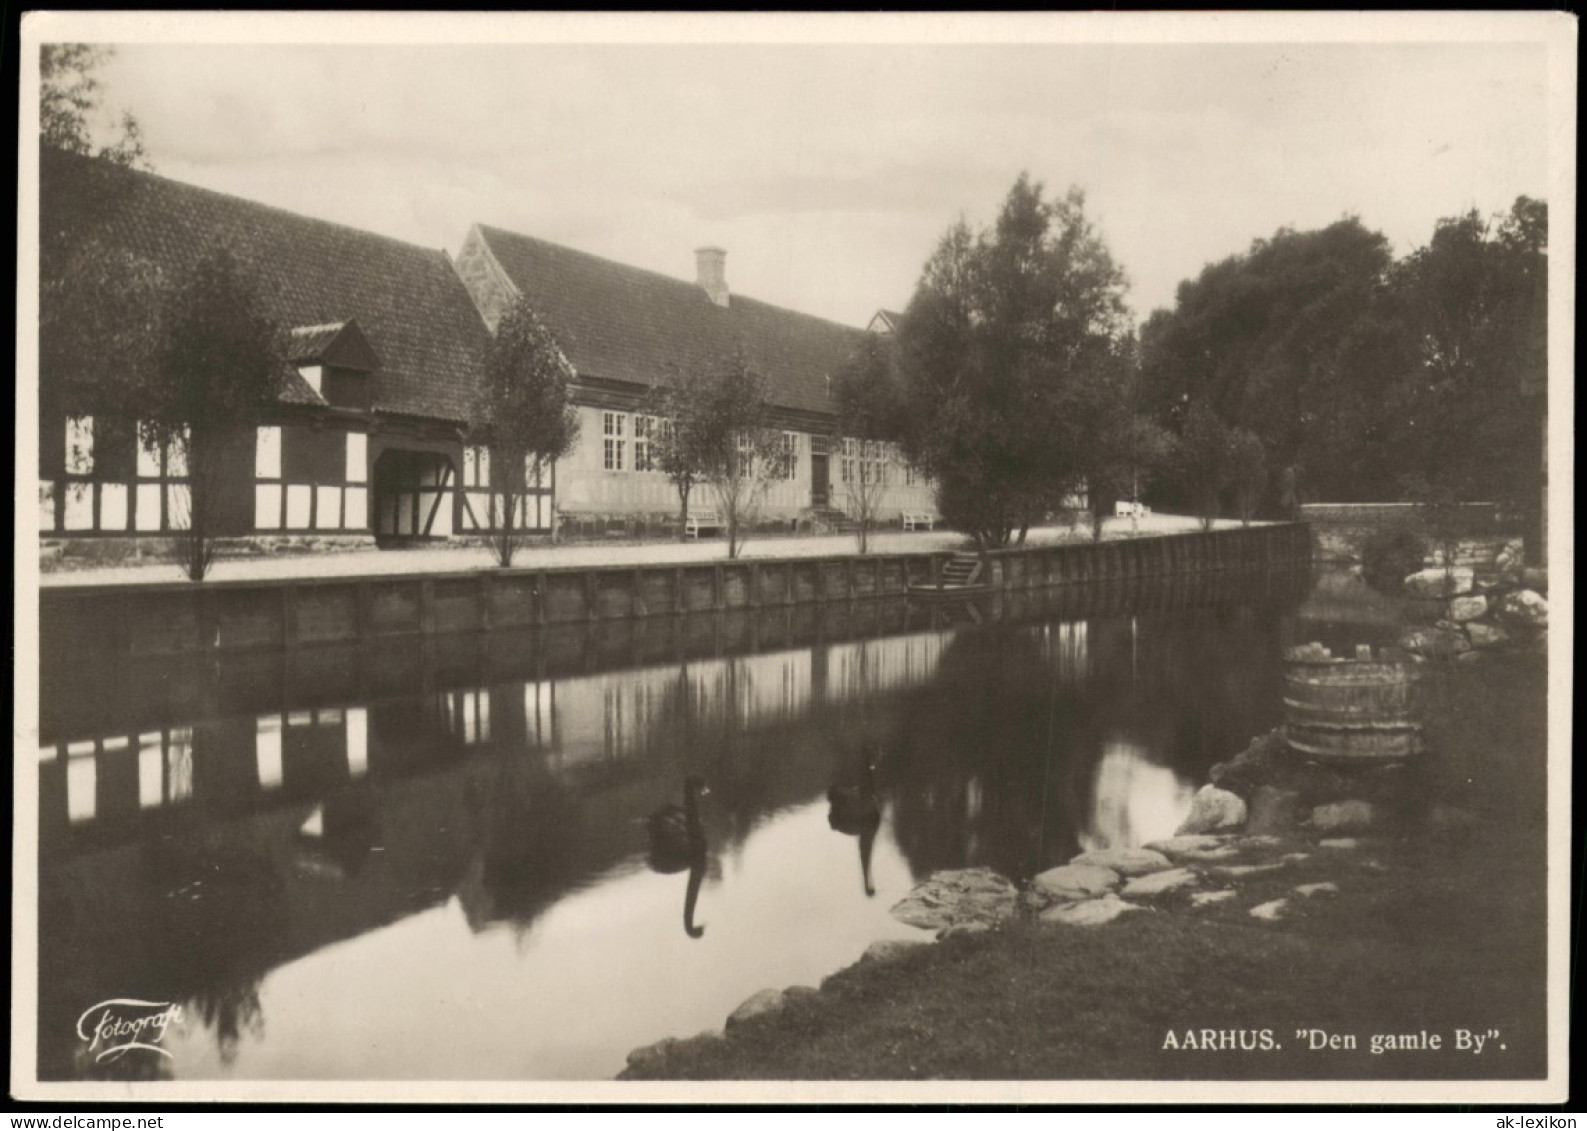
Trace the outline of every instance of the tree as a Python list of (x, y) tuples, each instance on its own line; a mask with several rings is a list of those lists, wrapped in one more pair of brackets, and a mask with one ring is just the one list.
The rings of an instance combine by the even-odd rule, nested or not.
[(927, 263), (898, 333), (900, 368), (910, 410), (905, 435), (906, 455), (938, 484), (938, 509), (950, 524), (973, 535), (982, 548), (1004, 545), (1056, 508), (1085, 480), (1075, 424), (1066, 411), (1066, 393), (1110, 361), (1126, 329), (1125, 278), (1085, 215), (1083, 194), (1073, 189), (1062, 200), (1044, 201), (1042, 187), (1023, 175), (1012, 188), (992, 229), (974, 233), (962, 219), (948, 230)]
[(187, 471), (186, 514), (177, 516), (179, 561), (190, 580), (202, 581), (213, 561), (219, 495), (226, 473), (228, 442), (278, 400), (286, 368), (277, 328), (264, 314), (254, 278), (224, 249), (201, 258), (169, 292), (159, 348), (159, 364), (146, 373), (128, 372), (126, 404), (140, 424), (140, 441), (147, 450), (165, 452), (168, 466)]
[(147, 167), (139, 124), (131, 112), (122, 112), (111, 141), (96, 145), (96, 139), (108, 132), (102, 102), (103, 88), (95, 72), (114, 55), (110, 47), (79, 43), (43, 44), (40, 49), (40, 116), (41, 144), (81, 155), (94, 155), (120, 166)]
[(495, 519), (489, 543), (498, 566), (509, 568), (522, 538), (521, 521), (529, 489), (539, 487), (545, 470), (573, 449), (579, 434), (578, 418), (569, 398), (574, 371), (551, 333), (527, 301), (520, 296), (502, 315), (486, 355), (483, 378), (469, 432), (472, 443), (488, 446), (496, 473), (491, 488), (491, 514)]
[(1267, 483), (1266, 458), (1262, 441), (1255, 433), (1244, 429), (1233, 429), (1228, 436), (1229, 479), (1234, 488), (1237, 512), (1244, 526), (1248, 523), (1261, 506)]
[(1523, 196), (1494, 224), (1475, 211), (1440, 220), (1429, 243), (1398, 264), (1391, 293), (1414, 351), (1385, 400), (1394, 424), (1393, 447), (1400, 461), (1402, 492), (1427, 501), (1459, 502), (1480, 501), (1529, 506), (1537, 502), (1542, 436), (1535, 420), (1543, 401), (1522, 395), (1527, 386), (1545, 387), (1536, 375), (1546, 370), (1547, 205)]
[(877, 518), (888, 487), (886, 451), (899, 436), (903, 402), (895, 374), (890, 346), (879, 337), (872, 334), (833, 378), (833, 396), (837, 407), (836, 440), (851, 442), (856, 450), (852, 461), (844, 457), (850, 475), (843, 485), (845, 510), (855, 522), (859, 554), (867, 554), (869, 532)]
[(698, 368), (674, 368), (667, 383), (653, 388), (647, 402), (647, 415), (656, 422), (650, 441), (652, 461), (656, 469), (665, 474), (677, 492), (680, 506), (678, 532), (679, 542), (686, 541), (690, 499), (696, 487), (706, 481), (708, 442), (704, 432), (708, 416), (708, 392), (705, 371)]
[(783, 433), (771, 427), (764, 379), (739, 353), (679, 371), (658, 401), (666, 413), (663, 439), (654, 456), (678, 488), (687, 520), (687, 497), (695, 485), (704, 484), (710, 491), (727, 533), (729, 559), (739, 556), (746, 529), (753, 526), (770, 485), (791, 476), (794, 458)]
[[(1226, 424), (1255, 433), (1274, 467), (1303, 465), (1313, 469), (1314, 486), (1326, 496), (1343, 500), (1382, 498), (1393, 495), (1392, 457), (1381, 409), (1384, 388), (1402, 368), (1404, 340), (1392, 312), (1380, 301), (1393, 264), (1388, 240), (1353, 217), (1314, 231), (1280, 230), (1269, 239), (1255, 241), (1248, 251), (1207, 266), (1197, 278), (1180, 283), (1174, 309), (1155, 311), (1142, 328), (1143, 408), (1163, 425), (1180, 431), (1189, 405), (1203, 400)], [(1169, 500), (1196, 505), (1193, 495)]]
[(1174, 469), (1182, 487), (1195, 502), (1195, 511), (1202, 519), (1203, 529), (1211, 530), (1218, 513), (1222, 494), (1230, 482), (1232, 436), (1230, 430), (1206, 401), (1198, 401), (1185, 413), (1183, 427), (1175, 445)]

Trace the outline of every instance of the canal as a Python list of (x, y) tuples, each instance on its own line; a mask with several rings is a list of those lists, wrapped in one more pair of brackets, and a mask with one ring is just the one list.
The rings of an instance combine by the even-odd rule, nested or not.
[[(1282, 720), (1280, 649), (1297, 639), (1371, 640), (1371, 627), (1305, 611), (1345, 608), (1302, 570), (1031, 590), (973, 608), (918, 608), (894, 599), (490, 633), (397, 643), (140, 660), (46, 649), (41, 663), (39, 1072), (42, 1078), (419, 1080), (611, 1078), (634, 1046), (712, 1028), (757, 989), (817, 983), (882, 937), (921, 937), (887, 915), (913, 884), (938, 869), (984, 864), (1021, 880), (1086, 848), (1134, 845), (1172, 834), (1210, 767)], [(135, 1052), (97, 1063), (75, 1028), (85, 1009), (115, 997), (181, 1005), (161, 1055)], [(705, 854), (684, 865), (657, 859), (647, 816), (682, 801), (691, 774), (709, 789), (697, 807)], [(859, 782), (873, 763), (878, 822), (832, 821), (827, 789)]]

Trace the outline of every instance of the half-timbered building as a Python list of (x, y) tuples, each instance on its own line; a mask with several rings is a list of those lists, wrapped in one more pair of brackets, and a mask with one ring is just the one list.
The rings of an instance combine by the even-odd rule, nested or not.
[[(51, 151), (42, 154), (41, 242), (70, 235), (72, 195), (49, 191), (74, 177), (99, 177), (114, 185), (107, 214), (93, 216), (96, 240), (176, 278), (209, 250), (227, 248), (257, 281), (262, 312), (283, 331), (288, 369), (278, 402), (256, 420), (240, 421), (229, 441), (213, 528), (218, 535), (266, 542), (367, 543), (476, 535), (498, 527), (502, 507), (490, 490), (522, 475), (529, 494), (518, 521), (526, 531), (550, 532), (559, 515), (672, 516), (677, 496), (650, 456), (656, 422), (643, 412), (647, 393), (673, 369), (741, 351), (767, 378), (774, 414), (793, 456), (787, 480), (772, 485), (762, 512), (785, 519), (844, 508), (845, 484), (867, 473), (890, 475), (884, 514), (931, 509), (931, 491), (886, 448), (835, 441), (831, 378), (866, 332), (728, 293), (721, 250), (701, 249), (696, 282), (674, 279), (499, 229), (475, 226), (456, 256), (82, 157)], [(138, 423), (97, 404), (61, 395), (65, 375), (40, 372), (39, 522), (50, 539), (159, 537), (183, 526), (189, 481), (178, 452), (149, 452), (139, 441)], [(510, 467), (467, 439), (490, 333), (506, 301), (527, 294), (574, 366), (581, 438), (574, 452), (553, 467)]]

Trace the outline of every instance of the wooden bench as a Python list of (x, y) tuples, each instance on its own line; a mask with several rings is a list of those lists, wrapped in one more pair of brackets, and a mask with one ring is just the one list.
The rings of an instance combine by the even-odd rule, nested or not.
[(702, 533), (708, 531), (720, 534), (724, 527), (719, 513), (713, 510), (696, 511), (691, 511), (686, 520), (685, 529), (685, 535), (698, 539)]
[(902, 517), (903, 531), (914, 531), (923, 528), (928, 531), (932, 530), (937, 519), (936, 515), (926, 512), (905, 512)]

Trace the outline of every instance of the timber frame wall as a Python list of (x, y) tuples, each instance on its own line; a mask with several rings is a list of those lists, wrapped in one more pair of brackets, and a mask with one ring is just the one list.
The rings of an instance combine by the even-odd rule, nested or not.
[[(44, 587), (40, 592), (41, 639), (62, 650), (147, 656), (239, 649), (284, 648), (738, 609), (751, 609), (904, 595), (910, 585), (932, 584), (953, 553), (945, 552), (603, 567), (530, 568), (295, 580)], [(1311, 560), (1310, 531), (1300, 522), (1175, 535), (992, 552), (984, 555), (993, 590), (1005, 591), (1298, 565)]]

